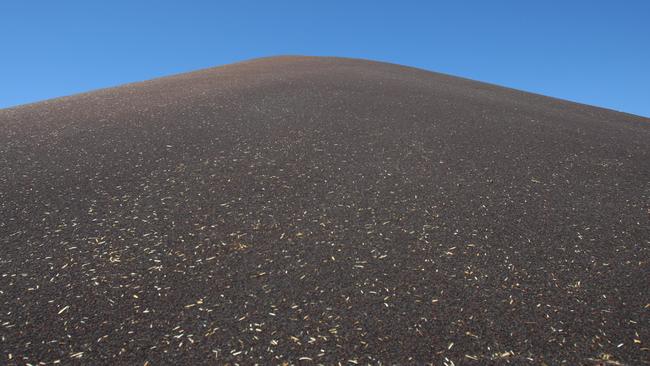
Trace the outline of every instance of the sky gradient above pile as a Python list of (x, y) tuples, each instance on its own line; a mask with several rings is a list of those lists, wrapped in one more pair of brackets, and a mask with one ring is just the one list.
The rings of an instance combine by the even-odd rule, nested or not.
[(303, 1), (244, 1), (240, 2), (186, 1), (118, 1), (92, 3), (74, 0), (58, 2), (8, 0), (0, 3), (0, 40), (2, 45), (0, 61), (0, 108), (239, 61), (257, 57), (288, 54), (343, 56), (394, 62), (650, 117), (650, 22), (650, 2), (644, 1), (547, 1), (534, 3), (517, 1), (486, 2), (482, 1), (445, 2), (401, 1), (392, 3), (377, 1), (328, 1), (317, 4)]

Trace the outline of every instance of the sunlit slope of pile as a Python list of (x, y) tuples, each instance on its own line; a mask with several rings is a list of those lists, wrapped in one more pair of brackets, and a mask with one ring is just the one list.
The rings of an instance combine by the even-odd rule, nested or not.
[(165, 364), (255, 363), (330, 364), (369, 363), (502, 364), (596, 364), (598, 358), (633, 366), (648, 360), (650, 336), (650, 127), (648, 119), (396, 65), (339, 58), (280, 57), (246, 62), (8, 109), (0, 110), (0, 363)]

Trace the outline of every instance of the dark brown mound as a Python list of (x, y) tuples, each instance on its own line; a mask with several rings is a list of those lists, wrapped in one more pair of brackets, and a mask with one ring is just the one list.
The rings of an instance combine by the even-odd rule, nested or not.
[(357, 60), (330, 58), (284, 57), (253, 61), (79, 95), (0, 111), (0, 309), (1, 363), (166, 364), (240, 363), (335, 363), (536, 364), (595, 364), (599, 359), (639, 365), (650, 359), (650, 125), (648, 119), (400, 66)]

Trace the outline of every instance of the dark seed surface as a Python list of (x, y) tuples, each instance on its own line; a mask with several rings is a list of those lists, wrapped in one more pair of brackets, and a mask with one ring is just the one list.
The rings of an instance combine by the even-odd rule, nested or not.
[(649, 364), (650, 355), (650, 120), (643, 118), (396, 65), (337, 58), (282, 57), (262, 59), (12, 108), (0, 110), (0, 364), (282, 364), (420, 364), (453, 365), (518, 364), (550, 365)]

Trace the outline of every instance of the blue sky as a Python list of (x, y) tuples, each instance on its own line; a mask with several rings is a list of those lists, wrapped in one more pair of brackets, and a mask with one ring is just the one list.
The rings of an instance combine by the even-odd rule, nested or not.
[(0, 5), (0, 108), (65, 95), (264, 56), (292, 54), (346, 56), (394, 62), (641, 115), (650, 117), (650, 1), (505, 1), (320, 1), (131, 1), (1, 0)]

